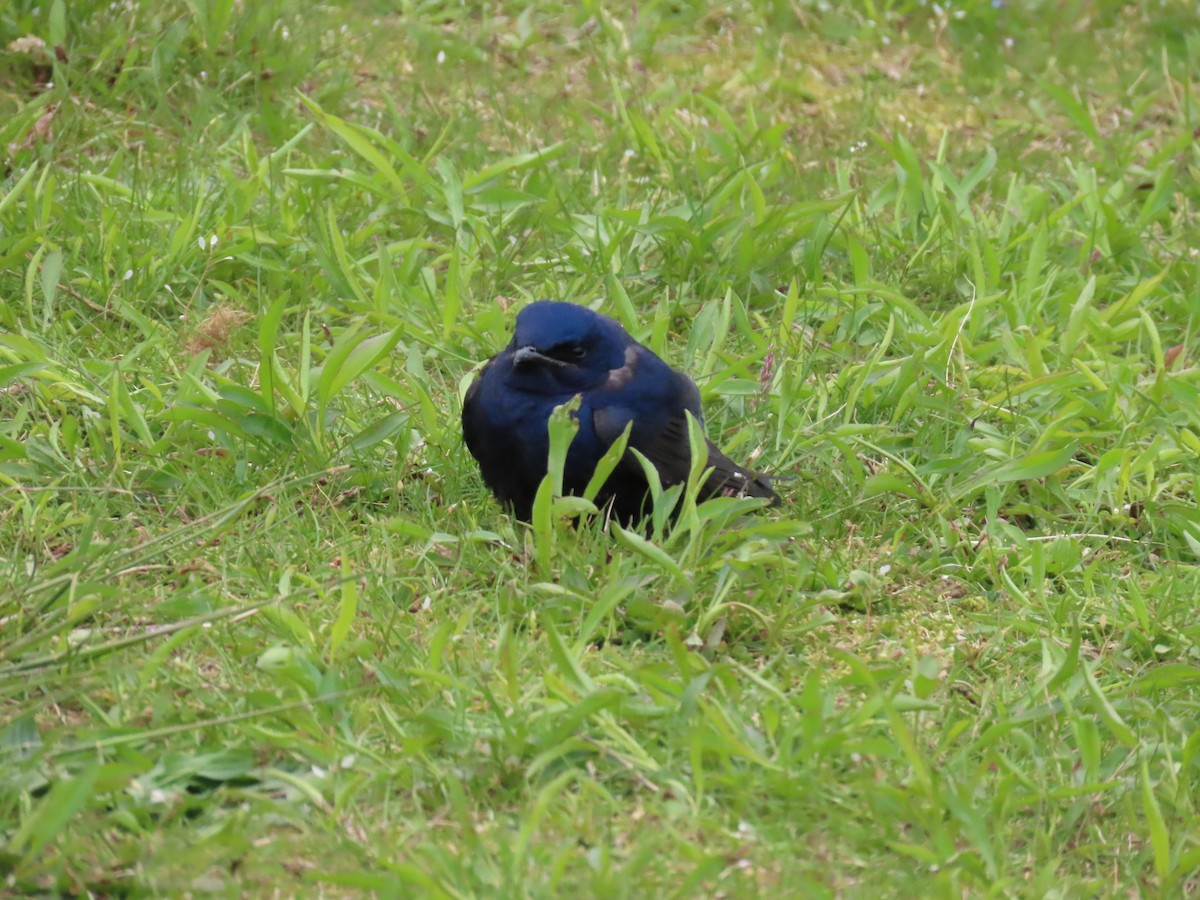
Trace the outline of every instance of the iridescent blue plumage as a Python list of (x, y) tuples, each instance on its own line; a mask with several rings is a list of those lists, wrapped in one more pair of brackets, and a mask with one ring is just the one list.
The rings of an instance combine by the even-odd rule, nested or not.
[[(579, 430), (570, 446), (564, 470), (564, 492), (582, 494), (599, 460), (632, 421), (629, 443), (654, 464), (664, 487), (685, 481), (691, 466), (686, 412), (703, 424), (699, 393), (694, 383), (637, 342), (615, 321), (576, 304), (539, 301), (520, 311), (510, 345), (488, 362), (465, 396), (462, 418), (465, 441), (494, 495), (521, 519), (529, 520), (535, 493), (546, 472), (549, 449), (547, 423), (553, 409), (580, 394)], [(625, 523), (637, 522), (648, 510), (648, 486), (640, 463), (628, 452), (596, 498), (601, 507), (611, 503), (613, 515)], [(701, 499), (718, 494), (747, 495), (779, 502), (767, 479), (734, 464), (709, 441), (707, 466), (712, 470), (701, 489)]]

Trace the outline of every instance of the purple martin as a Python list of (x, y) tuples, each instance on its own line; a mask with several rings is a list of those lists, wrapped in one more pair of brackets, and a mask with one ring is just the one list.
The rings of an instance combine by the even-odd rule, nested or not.
[[(514, 334), (506, 348), (489, 360), (466, 393), (461, 417), (466, 446), (479, 464), (483, 479), (499, 501), (520, 519), (529, 521), (536, 492), (548, 469), (548, 420), (554, 408), (580, 394), (581, 404), (575, 415), (579, 428), (569, 448), (564, 468), (564, 493), (582, 495), (601, 457), (631, 424), (626, 452), (595, 498), (599, 509), (611, 505), (612, 516), (624, 524), (636, 523), (651, 511), (649, 487), (641, 464), (628, 448), (636, 448), (654, 465), (664, 488), (686, 481), (692, 465), (686, 413), (703, 425), (700, 393), (690, 377), (673, 369), (646, 347), (636, 342), (618, 322), (582, 306), (563, 302), (539, 301), (524, 307), (517, 316)], [(706, 438), (708, 471), (699, 493), (700, 500), (719, 495), (758, 497), (780, 503), (767, 478), (734, 463)]]

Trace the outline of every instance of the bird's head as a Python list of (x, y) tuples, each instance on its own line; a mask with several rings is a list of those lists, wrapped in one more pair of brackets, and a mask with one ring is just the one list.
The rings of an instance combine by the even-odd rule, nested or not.
[(526, 307), (518, 314), (513, 338), (509, 345), (514, 374), (532, 388), (536, 383), (546, 390), (577, 391), (592, 387), (608, 378), (611, 371), (624, 365), (626, 348), (634, 342), (618, 323), (585, 307), (563, 302), (539, 301)]

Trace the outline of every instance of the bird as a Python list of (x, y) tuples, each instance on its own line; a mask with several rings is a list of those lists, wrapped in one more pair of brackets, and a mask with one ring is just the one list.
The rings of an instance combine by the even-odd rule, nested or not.
[[(576, 303), (539, 300), (519, 310), (510, 343), (486, 363), (465, 394), (461, 413), (464, 442), (479, 466), (484, 481), (499, 502), (521, 520), (530, 521), (536, 492), (548, 469), (548, 420), (555, 408), (578, 395), (581, 403), (573, 414), (579, 426), (567, 452), (563, 474), (563, 494), (582, 495), (600, 459), (629, 426), (626, 451), (595, 497), (595, 504), (628, 527), (642, 521), (653, 508), (644, 468), (630, 449), (639, 450), (657, 470), (663, 489), (686, 481), (692, 465), (687, 413), (703, 425), (700, 393), (694, 381), (635, 340), (617, 321)], [(773, 507), (781, 502), (767, 478), (733, 462), (706, 437), (706, 474), (697, 497), (701, 500), (720, 495), (763, 498)]]

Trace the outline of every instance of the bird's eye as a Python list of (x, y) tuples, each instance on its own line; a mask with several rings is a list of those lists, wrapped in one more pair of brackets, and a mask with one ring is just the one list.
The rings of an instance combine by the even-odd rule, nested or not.
[(555, 360), (560, 363), (569, 365), (579, 363), (586, 357), (588, 352), (586, 346), (579, 344), (571, 344), (564, 342), (545, 352), (546, 356)]

